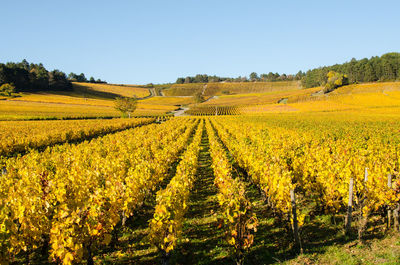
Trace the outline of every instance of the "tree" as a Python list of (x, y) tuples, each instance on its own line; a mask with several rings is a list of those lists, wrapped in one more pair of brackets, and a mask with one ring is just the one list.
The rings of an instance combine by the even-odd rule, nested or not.
[(76, 74), (71, 72), (68, 76), (68, 80), (73, 81), (71, 82), (76, 82), (77, 80), (77, 75)]
[(2, 94), (6, 96), (11, 96), (11, 94), (15, 92), (15, 86), (14, 86), (11, 84), (6, 83), (6, 84), (1, 85), (0, 88), (0, 94)]
[(95, 79), (93, 78), (95, 77), (90, 77), (90, 78), (89, 82), (92, 83), (96, 83)]
[(45, 90), (49, 89), (49, 74), (47, 70), (40, 63), (39, 65), (31, 64), (29, 74), (30, 81), (31, 85), (31, 89), (36, 90)]
[(295, 78), (294, 76), (295, 80), (301, 80), (305, 74), (300, 70), (295, 76)]
[(185, 82), (185, 78), (177, 78), (176, 83), (177, 84), (183, 84)]
[(188, 77), (185, 78), (184, 82), (185, 84), (190, 83), (192, 83), (193, 79), (193, 78), (188, 76)]
[(72, 90), (72, 86), (71, 82), (67, 79), (67, 77), (65, 73), (58, 70), (54, 70), (50, 72), (49, 73), (49, 88), (52, 90), (59, 90), (63, 91), (68, 90)]
[(196, 83), (207, 83), (208, 81), (208, 76), (205, 74), (197, 74), (193, 79), (193, 81), (191, 82)]
[(277, 77), (279, 77), (279, 74), (275, 73), (277, 74), (275, 74), (271, 72), (269, 72), (266, 76), (266, 81), (276, 81)]
[(81, 74), (77, 76), (77, 82), (87, 82), (88, 81), (84, 74), (85, 73), (81, 73)]
[(23, 68), (28, 71), (30, 70), (30, 66), (27, 60), (26, 59), (22, 59), (24, 60), (20, 63), (22, 67)]
[(137, 100), (136, 98), (122, 97), (118, 97), (115, 101), (115, 109), (116, 109), (122, 113), (124, 117), (125, 116), (128, 115), (129, 119), (131, 116), (131, 112), (132, 114), (135, 110), (137, 106)]
[(327, 73), (328, 80), (324, 89), (324, 93), (328, 93), (334, 90), (339, 87), (350, 84), (349, 83), (348, 80), (347, 75), (346, 75), (332, 71), (331, 71)]
[(372, 65), (369, 61), (364, 67), (364, 82), (370, 82), (377, 81), (376, 74)]
[(253, 82), (258, 80), (259, 78), (257, 73), (256, 72), (252, 72), (249, 77), (250, 77), (250, 80), (253, 81)]

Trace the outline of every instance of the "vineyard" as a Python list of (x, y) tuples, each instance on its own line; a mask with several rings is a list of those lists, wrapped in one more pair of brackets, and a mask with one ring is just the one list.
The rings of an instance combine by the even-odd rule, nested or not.
[(236, 115), (240, 114), (240, 110), (238, 107), (232, 106), (207, 106), (199, 105), (201, 106), (196, 106), (192, 107), (187, 111), (184, 113), (191, 115), (198, 116), (227, 115)]
[(191, 96), (195, 94), (204, 90), (204, 96), (224, 95), (228, 95), (249, 93), (276, 92), (289, 91), (293, 91), (300, 90), (301, 86), (300, 82), (294, 81), (281, 81), (279, 82), (225, 82), (227, 83), (222, 82), (200, 83), (178, 84), (174, 84), (164, 90), (164, 94), (168, 96)]
[(150, 95), (149, 90), (145, 88), (137, 86), (123, 85), (98, 84), (91, 83), (73, 83), (74, 93), (83, 93), (88, 96), (97, 97), (108, 97), (115, 98), (115, 96), (121, 96), (130, 97), (134, 96), (140, 98), (142, 98)]
[[(2, 171), (0, 181), (0, 243), (2, 264), (120, 264), (124, 263), (145, 264), (260, 264), (281, 261), (299, 263), (344, 263), (343, 257), (334, 262), (325, 256), (314, 256), (323, 249), (329, 254), (331, 243), (337, 246), (353, 244), (375, 246), (373, 240), (384, 237), (388, 241), (396, 239), (399, 228), (400, 172), (400, 120), (398, 116), (366, 115), (360, 112), (295, 114), (238, 116), (238, 110), (232, 107), (217, 109), (210, 106), (196, 113), (194, 108), (192, 115), (212, 115), (213, 117), (195, 116), (169, 119), (157, 124), (154, 118), (130, 119), (53, 121), (2, 121), (1, 139)], [(396, 263), (400, 257), (400, 247), (393, 242), (390, 253), (381, 254), (381, 262)], [(351, 262), (361, 262), (364, 257), (352, 256)], [(374, 255), (368, 262), (378, 263)]]
[(1, 1), (1, 10), (0, 111), (0, 265), (365, 265), (400, 265), (400, 84), (399, 17), (400, 1), (381, 2), (265, 1), (224, 1), (53, 1)]
[(93, 137), (135, 127), (139, 125), (150, 123), (154, 121), (154, 118), (144, 119), (136, 119), (132, 121), (124, 119), (100, 120), (88, 120), (38, 121), (0, 121), (0, 138), (1, 142), (0, 147), (0, 156), (5, 156), (16, 153), (21, 153), (29, 151), (29, 149), (37, 149), (59, 143), (83, 140)]
[(126, 96), (130, 97), (135, 96), (139, 98), (136, 111), (134, 116), (161, 116), (166, 114), (179, 108), (177, 105), (192, 103), (192, 98), (168, 97), (157, 97), (150, 94), (149, 89), (140, 87), (103, 84), (73, 83), (73, 91), (42, 92), (32, 93), (25, 92), (19, 93), (13, 97), (8, 97), (0, 98), (0, 120), (27, 120), (50, 119), (76, 119), (99, 118), (113, 118), (120, 117), (121, 113), (114, 108), (114, 98), (121, 96)]

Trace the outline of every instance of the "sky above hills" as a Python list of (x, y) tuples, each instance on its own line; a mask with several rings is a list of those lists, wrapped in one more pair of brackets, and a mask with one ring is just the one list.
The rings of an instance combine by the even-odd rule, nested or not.
[(233, 0), (129, 1), (104, 1), (98, 0), (74, 1), (5, 1), (1, 2), (0, 51), (0, 62), (28, 60), (37, 63), (41, 62), (49, 69), (58, 69), (66, 72), (85, 73), (87, 77), (93, 76), (114, 83), (138, 84), (175, 82), (176, 78), (200, 73), (213, 75), (234, 77), (248, 75), (254, 71), (258, 73), (278, 72), (290, 74), (302, 70), (348, 61), (353, 57), (358, 59), (400, 51), (400, 15), (400, 2), (384, 0), (378, 1), (361, 0), (335, 1), (237, 1)]

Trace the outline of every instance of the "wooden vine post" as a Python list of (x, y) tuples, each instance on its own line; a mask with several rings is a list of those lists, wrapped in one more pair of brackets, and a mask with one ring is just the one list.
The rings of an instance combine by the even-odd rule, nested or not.
[(345, 231), (346, 235), (349, 235), (351, 231), (352, 214), (353, 202), (353, 192), (354, 180), (351, 176), (349, 183), (349, 196), (348, 205), (347, 214), (345, 222)]
[[(399, 217), (400, 203), (398, 202), (396, 203), (396, 207), (393, 211), (394, 225), (394, 229), (397, 231), (399, 231)], [(399, 187), (396, 187), (396, 188), (398, 192)]]
[[(391, 225), (392, 211), (390, 207), (391, 206), (388, 206), (387, 219), (387, 229), (390, 229)], [(392, 178), (391, 174), (388, 174), (387, 185), (388, 188), (391, 189), (392, 189)]]
[(296, 246), (300, 249), (300, 253), (303, 254), (303, 250), (299, 233), (298, 222), (297, 217), (296, 204), (296, 200), (295, 193), (293, 189), (291, 189), (290, 192), (291, 201), (292, 209), (292, 220), (293, 218), (292, 226), (294, 237), (295, 242)]
[(394, 227), (396, 231), (399, 231), (399, 215), (400, 205), (398, 202), (396, 208), (393, 212), (394, 223)]
[(365, 168), (364, 179), (363, 186), (364, 184), (364, 193), (362, 196), (360, 204), (360, 213), (359, 217), (358, 234), (358, 238), (359, 242), (362, 238), (362, 235), (365, 229), (367, 222), (367, 214), (364, 214), (363, 211), (364, 206), (367, 199), (367, 194), (366, 196), (367, 189), (368, 173), (368, 168)]

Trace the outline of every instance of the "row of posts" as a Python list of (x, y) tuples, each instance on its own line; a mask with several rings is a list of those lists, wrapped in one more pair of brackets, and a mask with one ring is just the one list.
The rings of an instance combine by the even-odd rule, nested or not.
[[(295, 193), (293, 189), (291, 189), (290, 194), (292, 210), (291, 214), (293, 219), (292, 225), (292, 229), (294, 237), (295, 244), (299, 249), (301, 254), (303, 251), (299, 230), (297, 217), (296, 206), (296, 198)], [(354, 179), (350, 177), (349, 186), (349, 196), (347, 214), (345, 221), (345, 231), (348, 236), (351, 232), (351, 228), (353, 205), (353, 198), (354, 194), (353, 191), (354, 183)], [(396, 231), (399, 231), (399, 216), (400, 204), (398, 201), (395, 209), (388, 207), (387, 214), (387, 229), (391, 228), (392, 224), (392, 218), (394, 221), (394, 227)], [(392, 175), (388, 174), (387, 186), (390, 190), (393, 188)], [(361, 211), (360, 215), (362, 218), (362, 211), (363, 205), (366, 200), (365, 194), (361, 199), (360, 211)], [(364, 185), (368, 182), (368, 168), (365, 168), (364, 179)], [(361, 236), (361, 231), (359, 231), (359, 239)], [(365, 190), (367, 186), (364, 186)]]
[[(349, 194), (348, 207), (347, 214), (345, 222), (345, 228), (346, 234), (350, 234), (351, 228), (352, 217), (353, 205), (353, 196), (354, 179), (350, 177), (349, 186)], [(395, 208), (390, 208), (388, 205), (387, 216), (387, 228), (389, 229), (392, 225), (392, 219), (394, 219), (394, 227), (396, 231), (399, 231), (399, 214), (400, 204), (398, 203), (397, 203)], [(393, 189), (392, 175), (388, 173), (387, 180), (387, 186), (389, 189)], [(365, 185), (368, 179), (368, 168), (365, 168), (364, 181), (364, 185)], [(362, 203), (366, 200), (365, 196), (363, 199), (362, 197), (361, 203)], [(362, 204), (360, 208), (360, 211), (362, 211)]]

